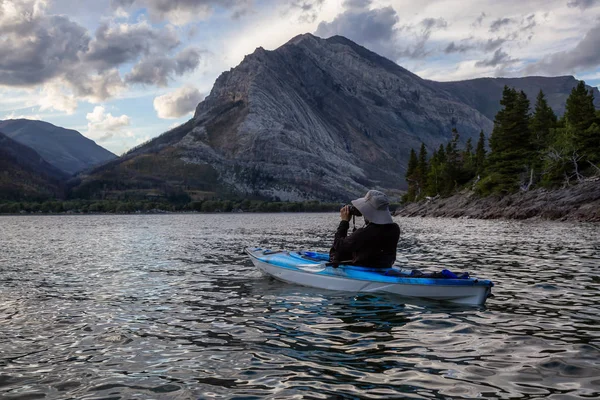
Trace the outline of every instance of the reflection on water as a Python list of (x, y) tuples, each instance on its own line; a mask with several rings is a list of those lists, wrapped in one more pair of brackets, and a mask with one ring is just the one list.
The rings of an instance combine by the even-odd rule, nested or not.
[(394, 296), (323, 291), (278, 283), (258, 273), (242, 251), (245, 246), (326, 250), (338, 220), (334, 214), (1, 217), (0, 227), (0, 398), (150, 398), (173, 399), (206, 398), (475, 398), (600, 398), (600, 227), (596, 225), (538, 222), (402, 219), (398, 261), (417, 268), (445, 267), (492, 279), (497, 284), (485, 307), (475, 308), (402, 299)]

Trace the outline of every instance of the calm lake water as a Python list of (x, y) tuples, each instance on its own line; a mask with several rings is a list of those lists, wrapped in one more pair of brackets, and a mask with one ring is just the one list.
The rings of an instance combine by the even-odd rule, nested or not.
[(600, 226), (588, 224), (427, 219), (397, 219), (402, 230), (398, 262), (424, 269), (441, 266), (494, 280), (494, 295), (484, 307), (476, 308), (410, 300), (393, 296), (323, 291), (280, 283), (260, 274), (243, 253), (244, 246), (327, 250), (339, 217), (334, 214), (195, 214), (189, 215), (75, 216), (40, 216), (0, 217), (0, 398), (98, 399), (319, 398), (438, 398), (559, 399), (600, 398)]

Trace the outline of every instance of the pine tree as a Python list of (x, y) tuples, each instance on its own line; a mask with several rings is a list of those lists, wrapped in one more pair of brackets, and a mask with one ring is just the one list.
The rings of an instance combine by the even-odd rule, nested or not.
[(532, 147), (529, 126), (529, 102), (524, 92), (518, 92), (514, 89), (505, 86), (501, 103), (503, 107), (497, 114), (494, 123), (494, 128), (490, 141), (491, 152), (489, 158), (488, 169), (490, 173), (488, 184), (491, 184), (492, 190), (503, 193), (515, 192), (519, 187), (519, 183), (524, 180), (531, 170)]
[(414, 201), (416, 196), (416, 178), (418, 163), (416, 152), (412, 148), (409, 159), (409, 160), (405, 177), (408, 184), (408, 190), (405, 196), (406, 201)]
[(565, 115), (564, 116), (567, 125), (578, 131), (584, 131), (591, 126), (595, 119), (596, 111), (593, 103), (594, 99), (593, 92), (587, 90), (584, 81), (580, 81), (576, 87), (572, 89), (571, 93), (566, 103)]
[(416, 194), (418, 198), (422, 198), (425, 192), (425, 188), (427, 179), (427, 153), (426, 148), (424, 143), (422, 143), (419, 152), (417, 169), (418, 173), (417, 183), (418, 183), (417, 193)]
[(583, 161), (595, 161), (600, 159), (600, 136), (598, 133), (598, 128), (591, 128), (596, 120), (596, 114), (593, 92), (586, 89), (584, 81), (580, 81), (578, 85), (572, 91), (566, 103), (565, 119), (567, 127), (571, 129), (573, 133), (574, 146), (577, 156), (581, 156)]
[(476, 148), (475, 157), (475, 161), (476, 175), (480, 175), (484, 172), (486, 156), (485, 141), (485, 136), (483, 130), (480, 133), (478, 142)]
[(532, 140), (534, 146), (537, 152), (540, 153), (549, 145), (550, 137), (550, 130), (556, 127), (557, 119), (555, 114), (548, 104), (542, 90), (540, 90), (536, 100), (534, 113), (532, 117), (530, 126), (533, 137)]
[(466, 143), (465, 149), (462, 153), (460, 162), (461, 166), (460, 170), (461, 170), (459, 179), (458, 184), (461, 186), (468, 182), (475, 177), (476, 169), (475, 160), (475, 156), (473, 152), (472, 140), (473, 139), (469, 138)]

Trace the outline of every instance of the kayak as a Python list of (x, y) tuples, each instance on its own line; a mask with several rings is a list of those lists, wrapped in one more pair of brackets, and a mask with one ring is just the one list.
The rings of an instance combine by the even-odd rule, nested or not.
[(483, 305), (491, 293), (491, 289), (494, 285), (491, 281), (470, 277), (466, 273), (458, 275), (446, 270), (439, 273), (424, 274), (417, 270), (403, 269), (396, 266), (389, 268), (373, 268), (351, 265), (344, 265), (334, 266), (329, 263), (329, 254), (305, 251), (275, 251), (259, 248), (247, 248), (246, 251), (255, 266), (260, 270), (276, 279), (288, 283), (323, 289), (356, 292), (384, 292), (396, 294), (405, 297), (444, 301), (467, 305)]

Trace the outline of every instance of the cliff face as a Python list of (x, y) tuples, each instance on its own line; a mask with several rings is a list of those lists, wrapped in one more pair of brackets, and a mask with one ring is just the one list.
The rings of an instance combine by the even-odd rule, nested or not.
[[(347, 200), (362, 194), (369, 188), (379, 188), (392, 193), (405, 188), (404, 174), (411, 148), (418, 149), (423, 141), (430, 152), (450, 139), (452, 128), (459, 130), (462, 141), (477, 137), (480, 130), (490, 134), (493, 123), (486, 110), (478, 110), (478, 101), (466, 101), (471, 97), (477, 97), (477, 85), (469, 85), (463, 90), (422, 79), (392, 62), (342, 37), (322, 39), (307, 34), (299, 36), (274, 51), (258, 49), (235, 68), (222, 74), (217, 80), (210, 94), (197, 108), (193, 120), (165, 134), (120, 159), (96, 170), (75, 185), (87, 185), (86, 194), (98, 196), (94, 188), (102, 185), (104, 193), (136, 189), (195, 192), (199, 190), (208, 195), (232, 193), (290, 200)], [(143, 158), (164, 165), (159, 177), (154, 170), (140, 167)], [(190, 178), (199, 168), (208, 174), (201, 187)]]

